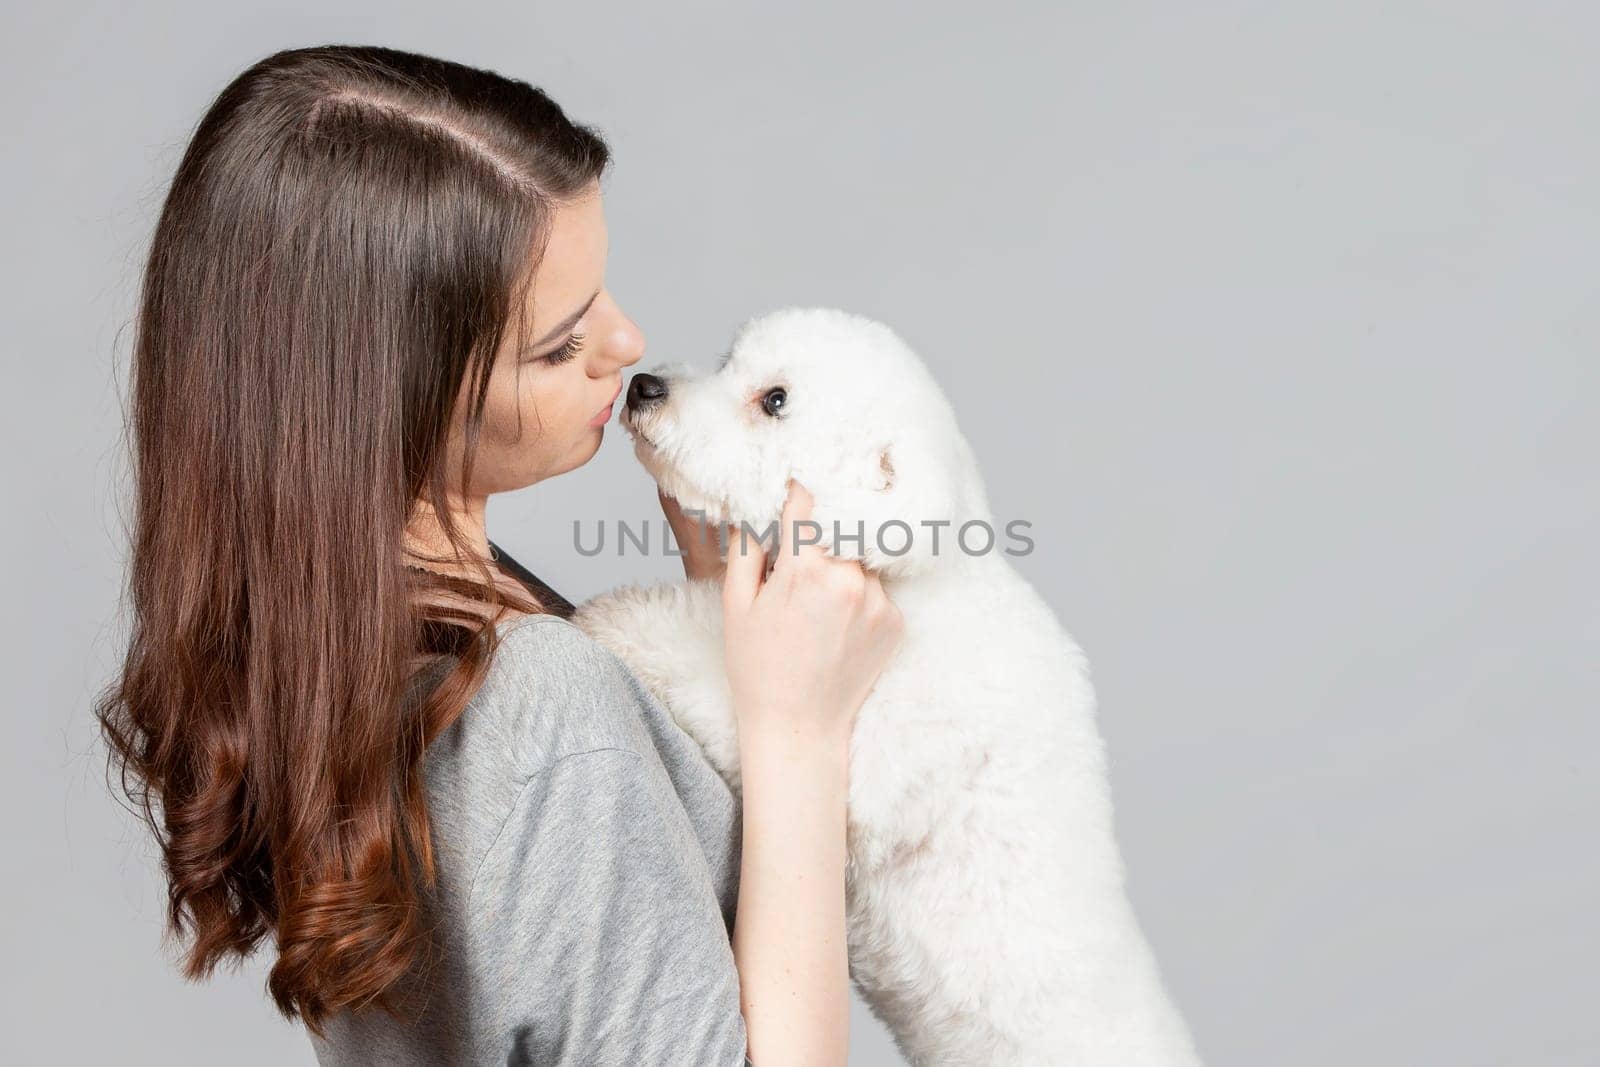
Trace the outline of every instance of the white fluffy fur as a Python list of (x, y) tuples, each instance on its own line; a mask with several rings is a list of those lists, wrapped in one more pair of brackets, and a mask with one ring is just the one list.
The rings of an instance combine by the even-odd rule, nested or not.
[[(826, 545), (835, 519), (849, 532), (866, 523), (864, 564), (877, 570), (906, 620), (902, 644), (858, 715), (850, 758), (847, 891), (851, 975), (910, 1063), (921, 1065), (1188, 1065), (1200, 1062), (1127, 900), (1087, 663), (1048, 607), (1006, 560), (1003, 524), (994, 551), (974, 557), (959, 550), (954, 531), (969, 518), (992, 522), (976, 461), (946, 400), (918, 358), (888, 326), (827, 308), (786, 308), (745, 322), (718, 371), (700, 376), (668, 371), (669, 397), (656, 408), (625, 418), (642, 462), (669, 495), (717, 520), (765, 525), (778, 517), (790, 475), (811, 489)], [(583, 604), (575, 620), (634, 669), (738, 791), (736, 723), (723, 670), (718, 586), (700, 582), (624, 588)], [(911, 524), (915, 548), (898, 558), (875, 550), (873, 530), (893, 517)], [(779, 419), (763, 413), (758, 399), (772, 386), (785, 386), (789, 398)], [(948, 519), (935, 554), (922, 521)]]

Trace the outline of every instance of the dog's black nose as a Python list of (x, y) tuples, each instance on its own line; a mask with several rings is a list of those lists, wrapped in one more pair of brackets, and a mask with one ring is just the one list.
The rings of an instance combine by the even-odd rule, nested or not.
[(668, 390), (666, 381), (659, 377), (648, 373), (639, 373), (633, 376), (628, 389), (626, 402), (628, 407), (635, 410), (658, 402), (666, 397)]

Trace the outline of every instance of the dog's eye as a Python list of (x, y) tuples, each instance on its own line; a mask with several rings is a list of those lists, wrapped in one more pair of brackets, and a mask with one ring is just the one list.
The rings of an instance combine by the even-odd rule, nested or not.
[(768, 416), (778, 417), (786, 402), (786, 390), (781, 387), (770, 389), (762, 398), (760, 403)]

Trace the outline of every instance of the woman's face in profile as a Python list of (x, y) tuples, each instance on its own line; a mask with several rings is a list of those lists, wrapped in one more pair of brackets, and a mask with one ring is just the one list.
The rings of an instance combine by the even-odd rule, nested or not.
[[(492, 370), (471, 485), (464, 496), (477, 497), (518, 489), (582, 465), (596, 453), (622, 387), (622, 370), (642, 358), (645, 338), (603, 287), (609, 240), (598, 183), (582, 198), (557, 207), (550, 225), (549, 241), (529, 292), (527, 344), (519, 351), (509, 329)], [(448, 471), (458, 470), (462, 423), (467, 397), (458, 398)]]

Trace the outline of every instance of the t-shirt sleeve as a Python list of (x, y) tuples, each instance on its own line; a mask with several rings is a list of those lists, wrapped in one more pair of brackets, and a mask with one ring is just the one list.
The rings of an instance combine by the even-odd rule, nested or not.
[(508, 1062), (559, 1065), (748, 1065), (737, 973), (722, 914), (681, 807), (674, 809), (649, 779), (654, 769), (640, 753), (621, 748), (601, 748), (565, 756), (531, 776), (477, 870), (468, 901), (483, 943), (474, 947), (475, 1009), (493, 1018), (496, 1031), (509, 1036)]

